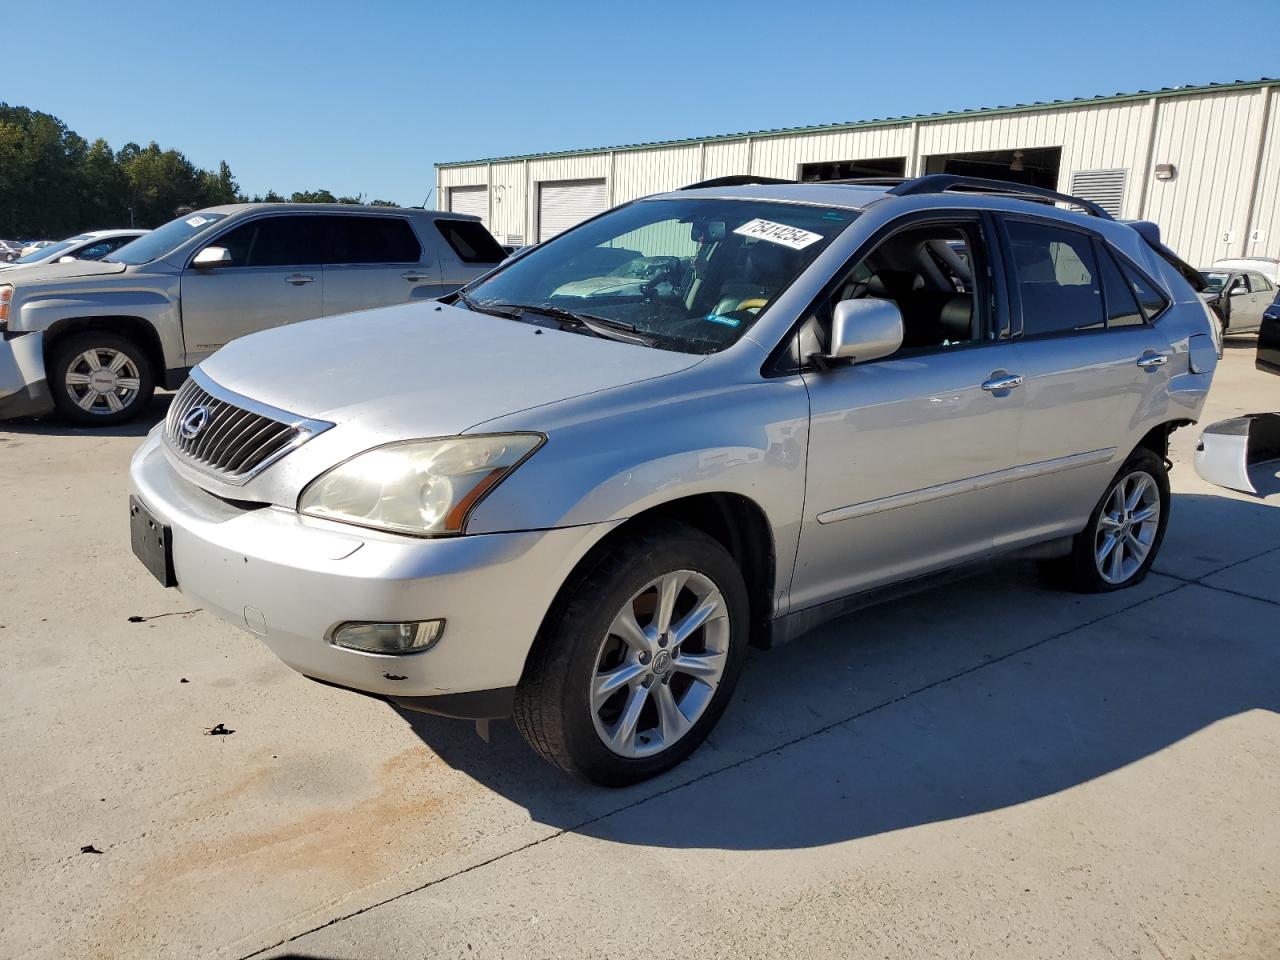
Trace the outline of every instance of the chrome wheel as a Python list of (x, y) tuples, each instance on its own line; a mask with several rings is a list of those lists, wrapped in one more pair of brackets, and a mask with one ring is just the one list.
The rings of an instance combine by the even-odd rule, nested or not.
[(86, 413), (97, 415), (107, 415), (120, 412), (135, 401), (138, 395), (141, 379), (136, 363), (124, 352), (105, 347), (89, 349), (75, 357), (68, 366), (65, 378), (65, 387), (73, 402)]
[(1161, 505), (1160, 490), (1154, 478), (1145, 471), (1135, 471), (1121, 479), (1112, 490), (1098, 518), (1095, 534), (1095, 563), (1099, 574), (1108, 584), (1120, 584), (1130, 579), (1140, 568), (1150, 552), (1159, 528)]
[(616, 615), (597, 653), (589, 703), (597, 735), (613, 753), (629, 758), (647, 757), (669, 748), (687, 734), (709, 706), (727, 665), (730, 637), (729, 611), (722, 593), (708, 577), (694, 571), (678, 569), (653, 580), (632, 596)]

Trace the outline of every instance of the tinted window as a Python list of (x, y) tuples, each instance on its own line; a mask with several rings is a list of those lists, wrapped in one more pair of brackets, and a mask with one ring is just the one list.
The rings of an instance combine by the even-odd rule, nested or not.
[(320, 263), (320, 236), (321, 218), (309, 216), (279, 216), (256, 219), (236, 228), (214, 241), (214, 245), (228, 248), (234, 266), (262, 267), (292, 266)]
[(1168, 298), (1148, 280), (1121, 259), (1122, 268), (1148, 321), (1152, 320), (1161, 314), (1169, 304)]
[(129, 242), (133, 238), (125, 237), (118, 237), (102, 240), (82, 249), (73, 255), (82, 260), (98, 260)]
[(1103, 328), (1104, 321), (1097, 266), (1090, 237), (1050, 225), (1013, 220), (1006, 222), (1022, 309), (1023, 337)]
[(326, 218), (330, 224), (330, 247), (327, 262), (337, 264), (387, 263), (418, 263), (421, 257), (421, 247), (411, 227), (404, 219), (392, 217), (334, 216)]
[(1098, 259), (1105, 301), (1108, 327), (1133, 326), (1140, 326), (1144, 324), (1144, 319), (1133, 291), (1110, 253), (1104, 247), (1098, 250)]
[(506, 253), (483, 225), (477, 221), (447, 220), (436, 220), (436, 226), (456, 255), (465, 263), (498, 263), (505, 259)]

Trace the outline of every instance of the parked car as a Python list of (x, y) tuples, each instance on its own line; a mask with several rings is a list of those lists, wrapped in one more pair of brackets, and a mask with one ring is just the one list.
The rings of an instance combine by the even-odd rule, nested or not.
[(91, 426), (118, 423), (138, 415), (157, 385), (178, 388), (190, 368), (233, 339), (258, 330), (322, 316), (440, 296), (490, 270), (506, 256), (476, 217), (414, 209), (308, 204), (253, 204), (216, 207), (183, 216), (119, 249), (105, 260), (17, 268), (0, 275), (0, 417), (60, 411), (69, 420)]
[(1280, 291), (1265, 312), (1259, 330), (1256, 357), (1256, 366), (1259, 370), (1280, 375)]
[(1216, 313), (1220, 323), (1222, 335), (1230, 335), (1257, 332), (1263, 313), (1277, 295), (1276, 284), (1259, 272), (1215, 268), (1200, 270), (1206, 284), (1201, 296)]
[[(1093, 203), (1035, 189), (942, 174), (892, 186), (730, 183), (678, 191), (622, 205), (525, 252), (441, 303), (413, 304), (267, 331), (232, 343), (199, 365), (131, 462), (133, 549), (151, 572), (204, 608), (257, 634), (284, 661), (307, 676), (432, 712), (473, 719), (512, 716), (535, 751), (564, 770), (606, 785), (630, 783), (673, 767), (705, 738), (731, 697), (749, 643), (780, 643), (832, 617), (1005, 557), (1039, 557), (1064, 582), (1083, 591), (1114, 591), (1142, 581), (1158, 552), (1170, 515), (1167, 434), (1198, 417), (1217, 362), (1211, 319), (1186, 277), (1198, 277), (1160, 243), (1152, 224), (1121, 225)], [(1081, 205), (1090, 216), (1004, 194)]]
[(12, 262), (21, 256), (22, 246), (18, 242), (9, 240), (0, 240), (0, 267)]
[(53, 241), (45, 240), (38, 240), (36, 241), (30, 241), (25, 244), (22, 249), (22, 255), (25, 256), (36, 252), (48, 246), (52, 245)]
[(0, 264), (0, 271), (38, 264), (54, 263), (64, 260), (100, 260), (149, 231), (139, 229), (115, 229), (87, 232), (45, 246), (26, 254), (7, 264)]
[(1280, 258), (1260, 257), (1243, 257), (1239, 258), (1224, 258), (1215, 261), (1211, 268), (1215, 270), (1228, 270), (1260, 273), (1271, 281), (1273, 285), (1280, 285)]

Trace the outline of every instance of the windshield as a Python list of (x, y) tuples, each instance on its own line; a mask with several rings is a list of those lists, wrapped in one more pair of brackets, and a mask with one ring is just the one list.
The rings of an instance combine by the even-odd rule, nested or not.
[(46, 246), (14, 261), (14, 265), (36, 263), (57, 258), (82, 241), (89, 239), (87, 235), (78, 235)]
[(221, 213), (201, 212), (183, 216), (160, 227), (119, 248), (109, 256), (103, 257), (104, 261), (136, 265), (147, 263), (164, 256), (189, 239), (208, 230), (227, 215)]
[(723, 349), (741, 337), (767, 308), (858, 214), (853, 211), (762, 201), (681, 198), (635, 202), (587, 223), (527, 253), (492, 278), (467, 289), (467, 300), (478, 308), (502, 311), (515, 306), (564, 311), (632, 329), (654, 347), (707, 354)]
[(1206, 284), (1204, 292), (1209, 293), (1220, 293), (1231, 274), (1224, 272), (1219, 272), (1201, 271), (1201, 275), (1204, 279)]

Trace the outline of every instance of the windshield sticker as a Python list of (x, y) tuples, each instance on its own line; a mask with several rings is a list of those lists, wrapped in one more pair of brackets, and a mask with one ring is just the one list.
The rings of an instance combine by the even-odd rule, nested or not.
[(194, 216), (189, 218), (185, 221), (188, 225), (194, 228), (197, 228), (213, 221), (209, 220), (211, 219), (200, 216)]
[(822, 235), (794, 227), (761, 219), (753, 219), (732, 231), (737, 234), (758, 239), (785, 246), (795, 250), (800, 250), (822, 239)]
[(740, 320), (731, 317), (714, 314), (709, 314), (704, 318), (708, 321), (731, 327), (736, 327), (740, 325)]

